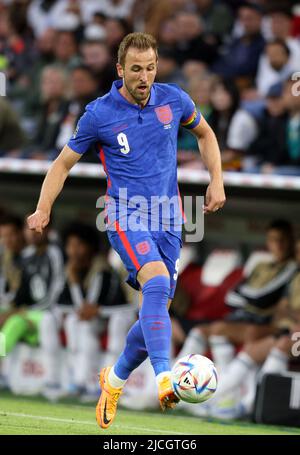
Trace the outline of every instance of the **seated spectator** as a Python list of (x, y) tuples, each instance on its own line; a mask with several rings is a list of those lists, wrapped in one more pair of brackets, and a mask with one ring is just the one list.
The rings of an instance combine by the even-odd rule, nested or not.
[(6, 353), (10, 354), (18, 342), (22, 341), (27, 343), (32, 346), (40, 345), (43, 350), (43, 354), (47, 367), (45, 382), (57, 386), (59, 371), (56, 363), (57, 359), (53, 355), (53, 350), (57, 349), (57, 345), (58, 341), (56, 337), (52, 338), (53, 328), (50, 324), (54, 324), (49, 312), (56, 301), (58, 296), (62, 289), (63, 283), (63, 258), (60, 249), (55, 245), (50, 244), (48, 235), (49, 233), (49, 225), (44, 229), (42, 234), (32, 231), (26, 226), (24, 229), (26, 242), (28, 246), (22, 251), (21, 273), (20, 284), (15, 294), (11, 314), (6, 320), (0, 332), (5, 337), (6, 343)]
[(106, 33), (106, 42), (109, 48), (114, 59), (117, 60), (117, 55), (118, 47), (123, 38), (131, 31), (129, 25), (124, 19), (107, 17), (104, 25)]
[(102, 41), (91, 41), (87, 40), (82, 43), (81, 47), (82, 63), (90, 68), (93, 72), (98, 81), (98, 90), (100, 95), (103, 95), (111, 89), (112, 82), (117, 78), (116, 70), (113, 64), (108, 45)]
[(293, 231), (291, 226), (286, 220), (276, 220), (271, 223), (267, 230), (266, 247), (273, 257), (271, 261), (260, 262), (254, 268), (248, 277), (244, 278), (233, 290), (228, 292), (225, 302), (234, 309), (223, 320), (207, 325), (203, 325), (193, 328), (189, 334), (178, 357), (182, 356), (189, 352), (206, 353), (208, 341), (213, 359), (221, 373), (233, 358), (235, 353), (235, 346), (260, 339), (274, 332), (271, 322), (276, 310), (276, 306), (283, 295), (285, 287), (293, 275), (296, 269), (296, 265), (293, 259), (294, 251)]
[[(211, 99), (212, 89), (214, 79), (212, 75), (204, 74), (204, 75), (192, 78), (189, 82), (188, 91), (195, 104), (200, 111), (203, 116), (209, 121), (210, 116), (212, 111), (211, 103)], [(178, 146), (179, 150), (193, 150), (198, 152), (198, 144), (196, 138), (192, 135), (187, 132), (184, 128), (180, 128), (178, 140)]]
[(265, 96), (272, 85), (285, 81), (290, 74), (298, 68), (293, 68), (290, 61), (290, 51), (284, 40), (277, 39), (266, 44), (265, 51), (260, 58), (256, 80), (257, 89), (261, 96)]
[[(226, 415), (230, 418), (236, 418), (251, 414), (253, 410), (257, 380), (259, 383), (265, 374), (282, 374), (288, 370), (291, 357), (291, 349), (294, 342), (291, 337), (291, 334), (300, 330), (300, 294), (299, 290), (300, 276), (300, 241), (296, 241), (296, 258), (298, 266), (297, 270), (287, 285), (284, 296), (280, 302), (276, 311), (273, 324), (274, 330), (274, 334), (246, 344), (236, 357), (232, 361), (228, 366), (221, 379), (216, 397), (217, 401), (210, 412), (210, 415), (221, 418)], [(250, 376), (251, 378), (251, 384), (246, 396), (242, 397), (240, 393), (241, 387)], [(236, 397), (231, 404), (224, 405), (225, 400), (230, 393)]]
[(170, 50), (164, 49), (159, 53), (159, 60), (157, 73), (156, 78), (156, 82), (175, 83), (179, 85), (183, 85), (184, 80), (177, 62), (176, 54)]
[(205, 31), (212, 34), (216, 37), (220, 39), (224, 39), (230, 33), (233, 23), (233, 17), (231, 9), (227, 6), (226, 2), (222, 1), (216, 2), (213, 0), (193, 0), (196, 7), (196, 10), (201, 16), (205, 25)]
[(39, 120), (36, 133), (31, 147), (26, 152), (28, 157), (39, 159), (52, 159), (57, 156), (60, 150), (56, 148), (56, 143), (62, 121), (66, 115), (68, 107), (68, 102), (66, 98), (66, 91), (67, 85), (66, 74), (61, 68), (53, 66), (46, 66), (42, 72), (41, 85), (41, 91), (42, 101), (39, 112)]
[(271, 10), (269, 14), (270, 22), (270, 27), (271, 35), (272, 39), (284, 40), (289, 48), (290, 52), (290, 63), (292, 68), (299, 69), (300, 53), (300, 44), (299, 39), (292, 36), (292, 31), (293, 15), (288, 7), (279, 8), (275, 6)]
[(20, 150), (26, 143), (26, 138), (17, 115), (8, 101), (8, 100), (0, 96), (0, 156), (19, 156)]
[(164, 49), (171, 52), (174, 52), (174, 48), (176, 44), (177, 39), (177, 35), (176, 18), (173, 16), (168, 16), (165, 20), (161, 21), (160, 24), (158, 32), (158, 41), (160, 50)]
[[(292, 80), (287, 80), (283, 87), (283, 97), (278, 99), (268, 97), (267, 102), (267, 108), (265, 113), (264, 120), (260, 125), (261, 130), (257, 139), (250, 148), (249, 152), (253, 154), (258, 153), (258, 165), (261, 172), (270, 174), (291, 175), (300, 175), (300, 96), (294, 96), (293, 90), (295, 82)], [(270, 90), (279, 90), (275, 87)]]
[(67, 228), (64, 234), (64, 241), (66, 257), (66, 262), (64, 280), (64, 287), (57, 299), (56, 312), (61, 324), (65, 329), (67, 347), (72, 357), (72, 382), (70, 390), (79, 394), (94, 393), (98, 391), (91, 388), (91, 376), (93, 367), (99, 356), (99, 336), (107, 327), (107, 343), (105, 364), (113, 364), (123, 348), (128, 329), (135, 317), (135, 311), (131, 304), (127, 304), (118, 274), (110, 267), (105, 257), (99, 255), (99, 235), (95, 229), (85, 224), (74, 223)]
[(56, 35), (54, 45), (54, 64), (63, 66), (64, 70), (71, 70), (72, 68), (80, 63), (78, 52), (78, 47), (75, 33), (71, 31), (66, 31), (62, 30), (60, 31), (56, 31)]
[(239, 20), (243, 28), (243, 33), (241, 37), (235, 38), (232, 42), (225, 46), (222, 54), (212, 68), (217, 74), (227, 78), (233, 78), (241, 85), (249, 84), (254, 79), (256, 75), (259, 58), (264, 48), (264, 39), (261, 33), (262, 13), (261, 8), (254, 3), (244, 2), (238, 11)]
[(62, 149), (72, 135), (79, 119), (83, 114), (88, 103), (97, 98), (98, 95), (97, 90), (97, 80), (94, 74), (90, 68), (81, 64), (73, 69), (70, 74), (70, 100), (64, 118), (62, 118), (56, 142), (56, 149)]
[(54, 59), (55, 30), (51, 28), (47, 28), (43, 32), (37, 39), (35, 43), (35, 52), (37, 53), (36, 58), (31, 66), (25, 70), (22, 86), (19, 83), (18, 92), (19, 97), (23, 99), (23, 105), (21, 108), (25, 117), (33, 118), (41, 100), (41, 93), (40, 89), (41, 83), (41, 75), (44, 68), (53, 63)]
[(68, 1), (54, 0), (49, 1), (45, 0), (34, 0), (30, 2), (27, 12), (27, 19), (29, 24), (33, 30), (36, 37), (38, 37), (42, 35), (45, 29), (49, 27), (54, 28), (67, 11), (68, 5)]
[(242, 277), (241, 256), (237, 250), (222, 249), (215, 249), (209, 253), (203, 264), (198, 264), (196, 258), (192, 259), (179, 275), (176, 291), (170, 310), (173, 330), (172, 333), (173, 342), (176, 347), (182, 346), (187, 335), (193, 327), (207, 324), (224, 317), (230, 311), (225, 304), (225, 297), (227, 292), (240, 281)]
[(2, 247), (0, 255), (0, 328), (9, 316), (10, 316), (13, 302), (20, 285), (21, 279), (22, 252), (25, 246), (25, 240), (23, 230), (23, 221), (18, 216), (6, 214), (0, 220), (0, 243)]
[(211, 64), (214, 62), (217, 55), (217, 48), (215, 43), (211, 43), (206, 37), (204, 31), (204, 27), (201, 18), (193, 13), (191, 12), (181, 11), (176, 14), (176, 45), (175, 49), (178, 57), (178, 61), (181, 65), (188, 60), (198, 60), (207, 64)]
[(247, 163), (243, 167), (247, 172), (268, 173), (274, 166), (279, 165), (286, 160), (287, 154), (286, 132), (288, 115), (284, 102), (282, 94), (282, 84), (276, 84), (270, 88), (267, 94), (265, 107), (262, 116), (258, 125), (258, 131), (257, 136), (250, 146), (247, 153), (252, 159), (246, 159)]
[(300, 175), (300, 95), (295, 96), (294, 89), (294, 80), (288, 80), (284, 86), (284, 102), (288, 111), (287, 132), (287, 151), (288, 151), (285, 163), (280, 166), (278, 166), (274, 169), (274, 173), (293, 175)]
[(234, 83), (227, 80), (218, 80), (213, 84), (211, 92), (211, 102), (212, 110), (208, 119), (209, 123), (217, 137), (221, 152), (227, 148), (227, 139), (229, 127), (232, 118), (239, 106), (240, 99), (239, 98), (239, 93)]
[[(242, 91), (241, 98), (242, 100), (240, 106), (233, 115), (228, 128), (227, 141), (227, 147), (222, 152), (222, 157), (223, 169), (231, 171), (247, 170), (247, 166), (252, 166), (252, 164), (245, 161), (246, 155), (253, 141), (258, 137), (259, 131), (259, 126), (264, 113), (265, 101), (260, 99), (256, 99), (256, 90), (247, 89)], [(254, 100), (250, 94), (250, 100), (244, 99), (244, 93), (249, 93), (254, 92)]]
[(85, 23), (89, 23), (95, 13), (102, 14), (107, 17), (121, 19), (128, 19), (131, 14), (134, 2), (134, 0), (100, 0), (85, 0), (80, 2), (81, 13)]

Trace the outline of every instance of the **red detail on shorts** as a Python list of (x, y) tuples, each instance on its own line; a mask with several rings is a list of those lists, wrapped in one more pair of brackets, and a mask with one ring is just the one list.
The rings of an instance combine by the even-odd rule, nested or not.
[(169, 104), (155, 108), (155, 112), (159, 121), (164, 124), (168, 124), (172, 121), (173, 117), (173, 114), (171, 108)]
[(132, 262), (137, 270), (139, 270), (141, 267), (135, 254), (125, 233), (121, 228), (117, 220), (114, 224), (115, 224), (116, 230), (124, 247)]
[(107, 176), (107, 185), (109, 189), (112, 185), (110, 177), (107, 169), (105, 156), (103, 148), (98, 143), (99, 152), (99, 156), (103, 166), (105, 172)]
[(146, 239), (146, 241), (143, 241), (135, 245), (135, 247), (136, 249), (139, 254), (144, 255), (148, 254), (151, 248), (149, 243)]

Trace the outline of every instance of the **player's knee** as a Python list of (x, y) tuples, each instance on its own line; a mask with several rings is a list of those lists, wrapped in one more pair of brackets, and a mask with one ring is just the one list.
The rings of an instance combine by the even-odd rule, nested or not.
[[(157, 275), (146, 281), (142, 288), (142, 292), (144, 297), (151, 294), (154, 298), (155, 294), (160, 297), (168, 299), (169, 294), (170, 292), (170, 280), (169, 276), (163, 275)], [(160, 299), (158, 299), (154, 300), (158, 303), (160, 302)], [(168, 300), (166, 300), (166, 305), (167, 303)]]
[(163, 276), (169, 279), (170, 281), (170, 276), (167, 268), (165, 264), (161, 261), (155, 261), (145, 264), (139, 271), (137, 277), (138, 281), (142, 288), (145, 284), (145, 283), (154, 278), (158, 276)]

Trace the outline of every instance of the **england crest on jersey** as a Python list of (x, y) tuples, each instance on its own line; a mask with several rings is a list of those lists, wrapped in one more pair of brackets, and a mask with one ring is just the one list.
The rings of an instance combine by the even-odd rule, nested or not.
[(157, 107), (155, 110), (158, 120), (165, 125), (170, 124), (173, 118), (173, 114), (171, 108), (169, 104), (166, 105)]

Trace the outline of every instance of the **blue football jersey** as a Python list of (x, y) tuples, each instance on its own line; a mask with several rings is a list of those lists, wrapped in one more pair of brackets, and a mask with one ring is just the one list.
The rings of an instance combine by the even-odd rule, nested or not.
[[(119, 80), (114, 82), (109, 93), (88, 104), (68, 145), (72, 150), (80, 154), (85, 153), (91, 145), (95, 144), (107, 176), (107, 202), (108, 214), (112, 216), (109, 210), (111, 198), (116, 202), (117, 206), (124, 204), (132, 208), (137, 200), (141, 212), (147, 212), (153, 214), (165, 200), (171, 201), (169, 217), (173, 222), (182, 224), (182, 213), (177, 181), (177, 140), (179, 125), (192, 129), (199, 124), (201, 116), (188, 94), (175, 84), (154, 83), (152, 87), (149, 100), (144, 108), (129, 102), (122, 96), (119, 90), (122, 86), (123, 81)], [(164, 214), (160, 213), (160, 220), (164, 222)], [(134, 201), (132, 206), (129, 201)]]

